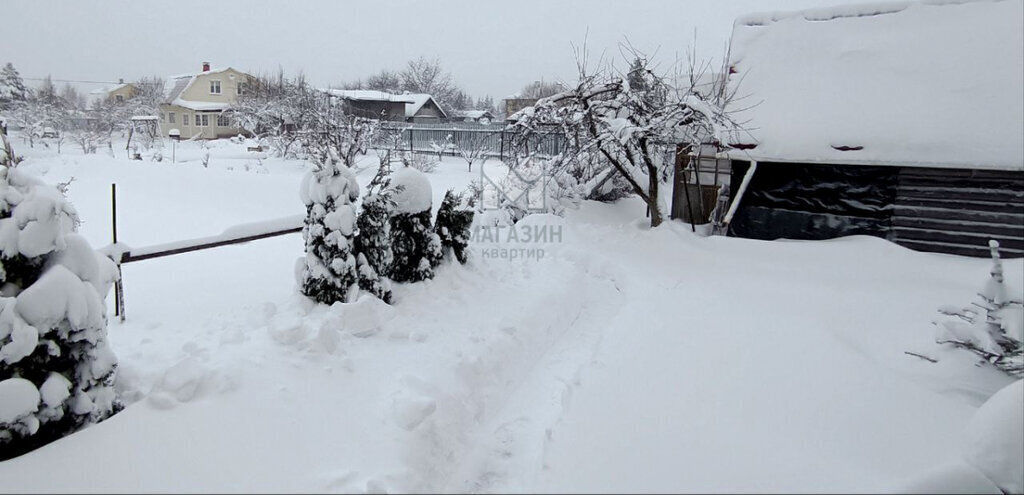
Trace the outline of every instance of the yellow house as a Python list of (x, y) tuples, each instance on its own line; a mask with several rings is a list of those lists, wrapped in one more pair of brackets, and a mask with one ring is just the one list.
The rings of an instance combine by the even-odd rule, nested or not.
[(227, 112), (240, 94), (244, 93), (251, 76), (230, 67), (211, 69), (209, 62), (204, 62), (200, 72), (168, 77), (165, 86), (165, 99), (160, 105), (160, 126), (162, 135), (167, 136), (171, 129), (177, 129), (182, 139), (212, 139), (235, 136), (244, 131), (240, 128), (233, 126)]
[(124, 83), (122, 78), (117, 85), (106, 87), (92, 91), (90, 94), (93, 100), (112, 100), (118, 103), (122, 103), (136, 96), (138, 92), (138, 88), (130, 83)]

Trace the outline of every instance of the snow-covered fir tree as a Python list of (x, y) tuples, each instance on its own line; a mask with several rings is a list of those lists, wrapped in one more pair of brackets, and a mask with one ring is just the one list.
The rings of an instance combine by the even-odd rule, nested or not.
[(394, 212), (390, 220), (393, 261), (391, 267), (391, 279), (397, 282), (415, 282), (433, 278), (434, 270), (442, 258), (440, 238), (433, 232), (431, 219), (432, 199), (432, 192), (429, 180), (425, 174), (411, 167), (404, 167), (393, 174), (391, 186), (393, 200), (395, 204)]
[(463, 195), (454, 193), (449, 189), (445, 194), (438, 212), (435, 227), (440, 240), (444, 257), (449, 259), (452, 255), (461, 263), (466, 263), (468, 256), (468, 245), (470, 237), (470, 231), (474, 213), (463, 205)]
[(20, 173), (18, 169), (0, 166), (0, 460), (14, 457), (110, 416), (122, 407), (113, 387), (117, 360), (107, 342), (105, 296), (119, 275), (115, 262), (93, 250), (84, 238), (76, 233), (78, 215), (59, 189)]
[(302, 183), (301, 195), (307, 211), (303, 232), (307, 254), (301, 259), (297, 275), (300, 289), (304, 295), (324, 304), (347, 301), (353, 286), (357, 283), (356, 260), (353, 250), (353, 237), (356, 217), (353, 202), (359, 196), (359, 187), (354, 175), (349, 168), (342, 166), (340, 158), (328, 151), (316, 157), (316, 169), (307, 174)]
[(990, 276), (978, 296), (980, 300), (969, 307), (944, 306), (938, 311), (949, 318), (934, 322), (938, 328), (937, 342), (951, 344), (974, 352), (998, 368), (1013, 376), (1024, 377), (1024, 302), (1021, 297), (1012, 297), (1004, 283), (1003, 268), (998, 249), (998, 241), (993, 240), (989, 242), (992, 261)]
[(362, 202), (362, 208), (356, 220), (357, 231), (355, 239), (355, 246), (357, 257), (358, 282), (360, 290), (373, 294), (385, 302), (391, 303), (391, 286), (389, 277), (393, 256), (391, 248), (390, 219), (394, 205), (391, 196), (392, 192), (388, 187), (390, 183), (390, 157), (384, 154), (381, 158), (381, 166), (370, 184)]

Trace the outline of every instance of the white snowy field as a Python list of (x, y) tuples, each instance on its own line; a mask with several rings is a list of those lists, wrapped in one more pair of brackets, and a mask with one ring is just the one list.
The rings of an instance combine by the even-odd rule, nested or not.
[[(966, 352), (935, 345), (932, 321), (940, 304), (969, 304), (988, 276), (989, 260), (914, 252), (873, 237), (853, 237), (824, 242), (762, 241), (694, 235), (683, 223), (648, 229), (642, 202), (627, 200), (611, 205), (588, 202), (560, 217), (537, 214), (522, 221), (561, 235), (542, 243), (477, 241), (470, 264), (441, 267), (434, 281), (397, 286), (391, 309), (368, 299), (331, 307), (313, 304), (298, 295), (293, 268), (304, 247), (299, 234), (124, 265), (127, 321), (113, 319), (113, 295), (107, 297), (111, 346), (120, 359), (118, 385), (129, 407), (106, 421), (16, 459), (0, 462), (0, 492), (892, 492), (917, 475), (960, 461), (967, 423), (986, 398), (1013, 381)], [(73, 180), (68, 194), (83, 220), (80, 231), (98, 248), (110, 243), (110, 183), (118, 183), (118, 237), (133, 248), (218, 233), (231, 225), (305, 213), (297, 192), (306, 164), (296, 160), (257, 159), (241, 145), (216, 141), (205, 169), (195, 142), (179, 144), (176, 164), (79, 154), (68, 145), (62, 155), (15, 141), (16, 151), (29, 156), (21, 167), (51, 184)], [(436, 208), (447, 186), (461, 190), (479, 174), (448, 158), (430, 176)], [(1024, 261), (1006, 260), (1007, 282), (1016, 293), (1024, 286)], [(495, 249), (543, 250), (543, 259), (484, 257)], [(371, 151), (357, 176), (364, 186), (372, 177), (377, 159)]]

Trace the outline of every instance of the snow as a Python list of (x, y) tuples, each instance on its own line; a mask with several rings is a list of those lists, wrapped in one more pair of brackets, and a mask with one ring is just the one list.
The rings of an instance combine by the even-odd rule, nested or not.
[[(305, 251), (299, 234), (123, 265), (127, 320), (108, 324), (109, 345), (118, 358), (118, 388), (128, 407), (111, 418), (0, 466), (4, 492), (216, 492), (699, 492), (889, 492), (944, 477), (980, 491), (991, 488), (963, 458), (964, 429), (988, 398), (1013, 381), (967, 352), (935, 344), (931, 321), (939, 303), (973, 300), (979, 281), (988, 276), (990, 260), (913, 252), (881, 239), (858, 236), (821, 242), (702, 237), (673, 222), (650, 230), (639, 200), (627, 199), (614, 204), (586, 203), (562, 217), (535, 214), (522, 221), (524, 227), (558, 229), (557, 241), (472, 240), (470, 263), (439, 266), (434, 280), (395, 285), (392, 307), (370, 298), (327, 306), (297, 294), (293, 262)], [(247, 224), (305, 214), (305, 206), (295, 193), (311, 165), (268, 157), (258, 173), (243, 145), (214, 141), (209, 169), (201, 166), (199, 143), (178, 143), (178, 164), (27, 148), (21, 171), (54, 184), (75, 177), (68, 194), (83, 221), (78, 232), (95, 247), (110, 241), (110, 183), (118, 182), (118, 238), (131, 245), (158, 245)], [(460, 159), (446, 158), (429, 177), (431, 203), (479, 178)], [(357, 163), (353, 180), (364, 188), (376, 171), (377, 158), (372, 152)], [(1024, 284), (1024, 260), (1006, 259), (1006, 283), (1017, 293)], [(495, 257), (485, 252), (543, 248), (544, 257)], [(90, 398), (73, 395), (64, 400), (88, 409)], [(908, 355), (906, 350), (933, 358), (936, 364)]]
[[(395, 212), (400, 213), (409, 213), (414, 214), (430, 209), (432, 205), (432, 190), (430, 180), (424, 173), (411, 167), (405, 167), (393, 172), (391, 186), (396, 191), (392, 197), (395, 204)], [(399, 191), (399, 187), (404, 188)]]
[(1007, 493), (1024, 493), (1024, 380), (1018, 380), (1002, 389), (990, 398), (974, 415), (967, 427), (968, 441), (964, 454), (967, 461), (984, 474), (1001, 489)]
[[(1024, 2), (1011, 1), (900, 2), (741, 17), (734, 25), (730, 62), (736, 73), (730, 77), (730, 88), (736, 90), (734, 121), (743, 122), (746, 130), (735, 142), (757, 144), (755, 149), (731, 152), (735, 158), (765, 161), (808, 162), (1024, 170), (1024, 94), (1020, 90), (1024, 82), (1019, 62), (1024, 56)], [(838, 151), (842, 146), (863, 146), (861, 151)]]
[(71, 382), (65, 377), (58, 373), (51, 372), (48, 378), (39, 389), (39, 393), (44, 404), (50, 407), (57, 407), (70, 397)]
[(324, 89), (324, 91), (330, 94), (344, 99), (377, 101), (394, 102), (408, 102), (411, 100), (405, 95), (397, 95), (381, 91), (371, 90), (352, 90)]
[(951, 462), (933, 469), (905, 482), (903, 485), (892, 491), (893, 493), (916, 494), (987, 494), (998, 495), (1004, 493), (984, 475), (973, 467), (963, 462)]
[(40, 399), (40, 393), (30, 381), (20, 378), (10, 378), (0, 382), (0, 423), (13, 423), (37, 410)]

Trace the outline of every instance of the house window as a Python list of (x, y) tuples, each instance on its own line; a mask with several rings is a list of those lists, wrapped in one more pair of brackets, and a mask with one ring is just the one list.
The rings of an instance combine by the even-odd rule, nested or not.
[(230, 124), (228, 117), (224, 114), (219, 114), (217, 117), (217, 126), (222, 127), (228, 127)]
[(205, 127), (209, 126), (209, 114), (196, 114), (195, 117), (195, 126)]
[(217, 80), (213, 80), (211, 81), (210, 82), (210, 93), (213, 94), (221, 94), (221, 81)]
[(167, 115), (167, 121), (170, 123), (175, 123), (175, 113), (173, 112), (169, 112)]
[(120, 95), (115, 95), (115, 99), (117, 103), (123, 103), (124, 101), (124, 96), (119, 94)]
[(242, 95), (245, 93), (246, 89), (245, 87), (246, 83), (241, 81), (237, 83), (236, 88), (236, 95)]
[(189, 125), (189, 115), (187, 114), (183, 114), (182, 117), (182, 125), (186, 126)]

